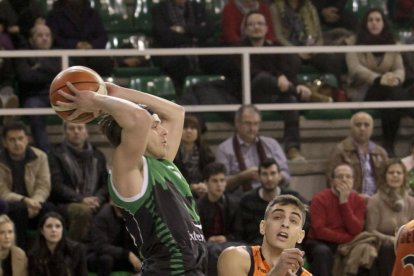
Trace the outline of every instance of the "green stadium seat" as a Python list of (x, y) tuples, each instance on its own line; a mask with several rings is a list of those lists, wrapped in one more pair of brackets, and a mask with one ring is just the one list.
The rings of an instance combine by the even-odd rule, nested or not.
[(129, 87), (133, 89), (139, 90), (151, 94), (170, 100), (175, 100), (176, 96), (175, 89), (172, 81), (170, 77), (166, 76), (141, 76), (137, 77), (132, 77), (130, 81)]
[(187, 76), (184, 83), (184, 91), (194, 85), (198, 83), (205, 82), (209, 82), (219, 80), (225, 80), (225, 76), (219, 75), (189, 75), (191, 76)]
[(152, 32), (152, 21), (151, 10), (154, 3), (153, 0), (137, 0), (136, 3), (136, 7), (133, 16), (133, 25), (136, 30), (150, 36)]

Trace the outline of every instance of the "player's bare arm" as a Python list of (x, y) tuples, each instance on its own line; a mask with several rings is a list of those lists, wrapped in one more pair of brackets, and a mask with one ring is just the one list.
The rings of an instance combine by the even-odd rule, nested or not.
[(218, 270), (218, 276), (226, 276), (230, 275), (235, 276), (247, 276), (250, 268), (251, 263), (250, 256), (246, 250), (244, 246), (240, 246), (236, 247), (229, 247), (224, 250), (220, 255), (217, 266)]
[(108, 95), (128, 100), (129, 101), (146, 105), (160, 117), (162, 126), (168, 131), (168, 145), (165, 159), (172, 161), (174, 159), (179, 147), (182, 135), (185, 111), (183, 107), (172, 102), (153, 95), (131, 89), (118, 86), (112, 83), (106, 83)]

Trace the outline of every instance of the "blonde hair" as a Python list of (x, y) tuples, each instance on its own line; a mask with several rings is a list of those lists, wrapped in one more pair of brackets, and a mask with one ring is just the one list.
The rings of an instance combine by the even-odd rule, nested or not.
[[(4, 215), (0, 215), (0, 226), (7, 223), (11, 224), (13, 228), (13, 234), (14, 232), (14, 227), (15, 229), (14, 223), (7, 215), (3, 214)], [(8, 255), (9, 253), (9, 249), (5, 250), (4, 249), (0, 247), (0, 260), (4, 260)], [(15, 243), (15, 239), (13, 242), (13, 246)]]

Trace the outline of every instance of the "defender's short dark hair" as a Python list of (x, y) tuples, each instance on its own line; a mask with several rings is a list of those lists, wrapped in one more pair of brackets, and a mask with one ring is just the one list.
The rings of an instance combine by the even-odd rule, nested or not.
[(224, 164), (220, 163), (212, 162), (214, 163), (209, 163), (203, 170), (203, 178), (204, 180), (208, 180), (212, 175), (215, 175), (221, 173), (225, 174), (227, 173), (226, 166), (225, 168)]

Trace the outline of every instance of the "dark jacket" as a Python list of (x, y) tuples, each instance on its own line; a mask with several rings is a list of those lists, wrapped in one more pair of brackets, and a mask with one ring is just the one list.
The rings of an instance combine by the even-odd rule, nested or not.
[(118, 217), (114, 209), (115, 207), (109, 204), (105, 204), (96, 215), (93, 220), (90, 231), (91, 250), (98, 256), (107, 255), (111, 256), (115, 259), (119, 260), (123, 259), (127, 261), (130, 250), (130, 246), (133, 242), (130, 236), (127, 232), (122, 217)]
[(222, 214), (223, 221), (224, 227), (222, 235), (226, 236), (227, 241), (235, 241), (234, 232), (235, 219), (236, 217), (237, 203), (228, 196), (225, 193), (218, 202), (214, 203), (210, 202), (207, 195), (201, 198), (197, 201), (197, 205), (199, 212), (200, 218), (202, 225), (204, 235), (206, 240), (213, 235), (208, 231), (211, 229), (213, 222), (213, 217), (215, 209), (216, 204), (217, 203)]
[[(169, 6), (173, 0), (166, 0), (159, 3), (153, 7), (152, 16), (154, 41), (157, 46), (165, 48), (169, 47), (198, 46), (203, 46), (209, 38), (213, 35), (214, 31), (212, 25), (208, 22), (207, 15), (203, 6), (195, 1), (187, 1), (184, 17), (186, 21), (184, 26), (185, 32), (183, 33), (178, 33), (171, 30), (170, 27), (176, 25), (173, 21), (171, 14), (169, 12)], [(188, 10), (191, 8), (194, 20), (189, 20), (190, 16)]]
[(64, 1), (56, 1), (53, 8), (48, 15), (46, 21), (52, 32), (54, 39), (54, 46), (58, 48), (69, 49), (74, 49), (79, 41), (87, 41), (92, 45), (94, 49), (104, 49), (108, 40), (106, 32), (101, 18), (98, 12), (89, 6), (89, 1), (86, 1), (83, 13), (79, 13), (72, 10), (67, 5), (58, 3)]
[[(80, 202), (84, 197), (95, 196), (99, 198), (100, 205), (108, 200), (108, 192), (107, 188), (108, 174), (106, 162), (105, 158), (102, 152), (95, 147), (89, 144), (91, 148), (91, 154), (85, 156), (84, 164), (88, 166), (85, 170), (85, 176), (80, 175), (78, 170), (79, 166), (74, 155), (64, 142), (54, 147), (49, 154), (49, 161), (51, 173), (52, 185), (52, 190), (51, 201), (61, 204)], [(79, 190), (78, 186), (81, 180), (85, 180), (83, 187)]]
[(66, 239), (65, 246), (59, 244), (53, 254), (46, 248), (40, 247), (35, 246), (29, 254), (29, 276), (53, 276), (57, 275), (62, 276), (87, 276), (86, 250), (83, 244)]

